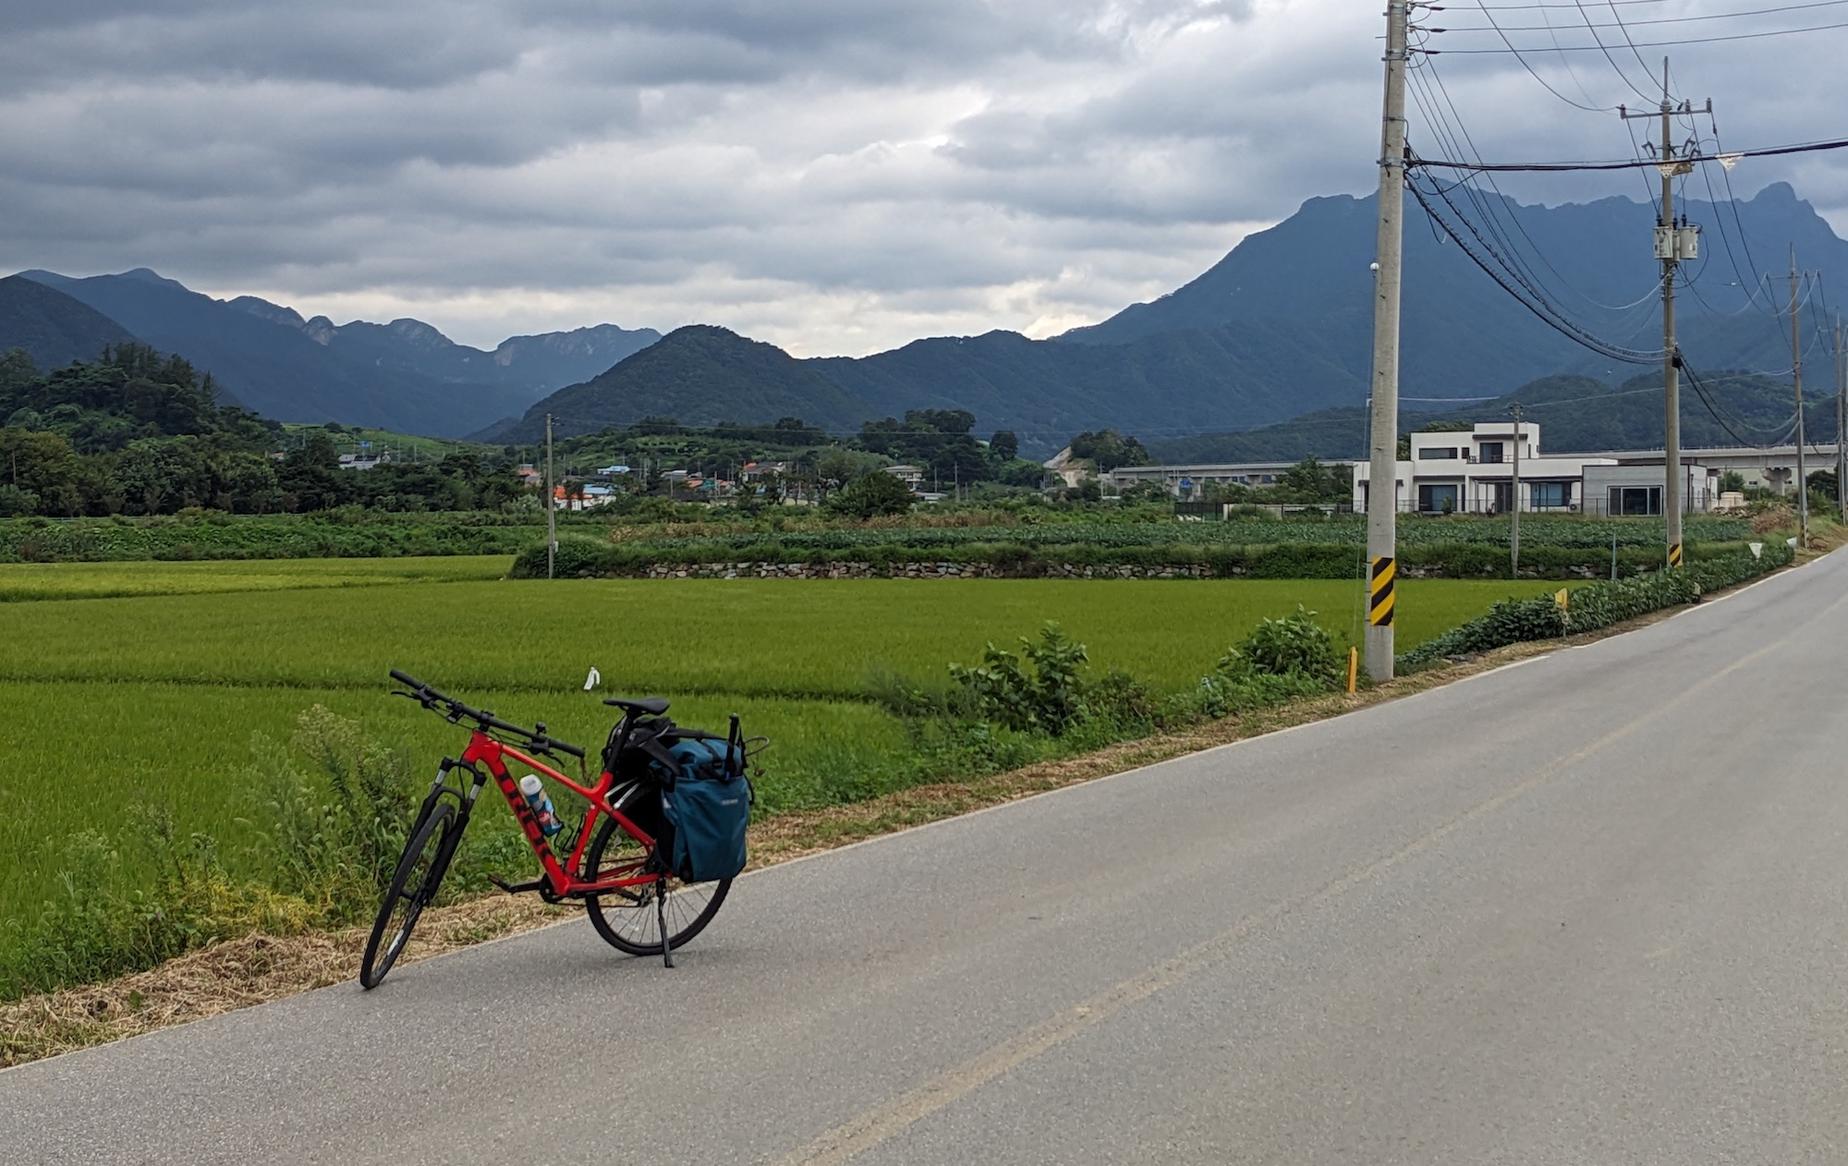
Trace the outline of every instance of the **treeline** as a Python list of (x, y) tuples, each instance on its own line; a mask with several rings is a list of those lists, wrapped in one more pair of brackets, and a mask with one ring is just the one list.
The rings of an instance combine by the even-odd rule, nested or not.
[(461, 453), (431, 465), (381, 465), (363, 472), (341, 469), (332, 437), (319, 433), (286, 454), (277, 454), (282, 427), (220, 400), (214, 381), (177, 356), (166, 356), (140, 344), (106, 348), (98, 360), (42, 373), (17, 349), (0, 360), (0, 516), (161, 515), (195, 507), (250, 514), (312, 512), (350, 504), (397, 512), (493, 508), (520, 496), (521, 486), (507, 459)]
[[(610, 459), (631, 466), (633, 488), (652, 493), (662, 472), (677, 468), (729, 478), (751, 461), (775, 461), (785, 466), (779, 473), (754, 475), (771, 497), (787, 492), (820, 498), (871, 470), (894, 462), (916, 466), (925, 482), (944, 491), (984, 483), (1038, 489), (1046, 474), (1040, 463), (1019, 456), (1019, 440), (1013, 431), (995, 431), (985, 443), (974, 433), (975, 417), (969, 411), (924, 409), (864, 423), (857, 432), (831, 433), (800, 418), (786, 416), (768, 424), (724, 423), (712, 426), (684, 425), (672, 418), (648, 417), (626, 426), (608, 428), (559, 442), (559, 455), (569, 471)], [(520, 451), (536, 458), (539, 450), (523, 446)]]

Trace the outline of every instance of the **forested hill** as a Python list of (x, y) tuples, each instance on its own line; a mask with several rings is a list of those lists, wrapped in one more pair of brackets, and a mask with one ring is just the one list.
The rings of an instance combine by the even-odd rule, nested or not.
[[(1591, 378), (1570, 375), (1542, 378), (1504, 396), (1458, 408), (1401, 412), (1401, 433), (1437, 422), (1482, 422), (1507, 420), (1511, 405), (1521, 403), (1526, 419), (1539, 423), (1543, 453), (1562, 453), (1661, 448), (1665, 440), (1661, 376), (1644, 374), (1613, 387)], [(1358, 459), (1366, 456), (1368, 421), (1364, 408), (1357, 407), (1316, 412), (1279, 424), (1246, 431), (1147, 441), (1150, 455), (1161, 462), (1192, 463), (1289, 460), (1310, 456), (1326, 459)], [(1684, 447), (1772, 444), (1789, 440), (1794, 418), (1793, 384), (1757, 373), (1733, 372), (1699, 376), (1704, 397), (1687, 378), (1682, 381), (1681, 438)], [(1811, 441), (1834, 432), (1834, 392), (1810, 387), (1806, 392), (1805, 425)]]
[(131, 334), (114, 321), (77, 300), (43, 284), (17, 275), (0, 279), (0, 353), (13, 349), (21, 350), (37, 367), (48, 368), (95, 359), (105, 347), (133, 341)]
[[(608, 324), (566, 332), (510, 337), (490, 352), (455, 343), (431, 325), (414, 319), (337, 325), (325, 317), (304, 318), (292, 308), (247, 295), (220, 301), (143, 267), (120, 273), (78, 279), (35, 269), (14, 278), (78, 302), (114, 328), (102, 342), (117, 343), (132, 337), (166, 352), (178, 353), (253, 410), (278, 420), (316, 423), (333, 421), (441, 436), (457, 436), (519, 412), (546, 392), (593, 376), (659, 339), (652, 329), (628, 330)], [(32, 351), (41, 366), (94, 358), (100, 345), (87, 338), (72, 351)], [(23, 345), (29, 333), (12, 328), (0, 299), (0, 351)]]

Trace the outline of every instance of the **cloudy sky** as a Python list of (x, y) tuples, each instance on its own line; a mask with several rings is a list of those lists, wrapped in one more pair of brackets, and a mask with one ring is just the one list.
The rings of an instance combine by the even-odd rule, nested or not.
[[(339, 320), (416, 315), (468, 344), (603, 321), (664, 329), (694, 321), (717, 322), (805, 355), (872, 352), (920, 336), (1009, 328), (1046, 336), (1172, 289), (1312, 195), (1371, 189), (1377, 152), (1382, 4), (1374, 0), (410, 0), (284, 5), (227, 0), (17, 0), (0, 43), (0, 270), (39, 266), (79, 275), (146, 265), (213, 295), (257, 294)], [(1488, 0), (1536, 72), (1573, 103), (1638, 105), (1644, 59), (1675, 53), (1677, 93), (1715, 101), (1720, 137), (1730, 149), (1848, 133), (1836, 79), (1848, 30), (1630, 51), (1614, 28), (1601, 32), (1619, 51), (1564, 51), (1620, 12), (1638, 44), (1848, 22), (1848, 2), (1766, 13), (1798, 0), (1639, 0), (1537, 8), (1533, 0)], [(1423, 83), (1441, 78), (1478, 151), (1491, 159), (1625, 157), (1631, 150), (1620, 119), (1554, 97), (1510, 54), (1457, 52), (1503, 46), (1470, 0), (1448, 0)], [(1816, 155), (1735, 170), (1740, 195), (1787, 178), (1842, 230), (1848, 226), (1848, 155)], [(1635, 174), (1503, 183), (1524, 201), (1643, 194)], [(1440, 154), (1427, 115), (1413, 108), (1414, 142)]]

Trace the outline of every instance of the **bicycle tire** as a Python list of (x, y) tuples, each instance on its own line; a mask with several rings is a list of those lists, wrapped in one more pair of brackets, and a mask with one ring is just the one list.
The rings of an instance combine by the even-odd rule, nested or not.
[[(655, 899), (659, 882), (626, 891), (584, 897), (591, 924), (608, 944), (630, 955), (649, 956), (661, 954), (661, 929), (656, 911)], [(686, 884), (670, 877), (666, 912), (680, 928), (669, 936), (669, 947), (676, 950), (697, 936), (711, 921), (725, 901), (733, 880), (729, 878), (708, 883)], [(612, 819), (604, 820), (587, 853), (581, 877), (590, 878), (603, 867), (605, 855), (612, 842), (628, 848), (628, 855), (612, 859), (612, 865), (645, 857), (638, 843)], [(683, 903), (688, 896), (699, 896), (693, 906)]]
[[(433, 899), (455, 848), (454, 807), (446, 802), (438, 803), (422, 821), (405, 848), (382, 903), (364, 951), (359, 976), (362, 987), (369, 990), (380, 984), (400, 956), (425, 906)], [(403, 918), (394, 929), (390, 927), (402, 906)], [(391, 938), (389, 944), (380, 949), (389, 927)]]

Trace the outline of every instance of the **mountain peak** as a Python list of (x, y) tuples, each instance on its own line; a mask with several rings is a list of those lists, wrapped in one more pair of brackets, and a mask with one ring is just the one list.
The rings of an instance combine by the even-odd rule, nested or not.
[(401, 338), (418, 344), (430, 346), (447, 346), (453, 343), (447, 336), (430, 324), (413, 318), (400, 318), (392, 321), (388, 326), (391, 332)]
[(183, 291), (191, 291), (181, 283), (163, 276), (148, 267), (138, 267), (117, 274), (119, 278), (128, 279), (170, 287)]
[(244, 295), (227, 301), (228, 306), (289, 327), (301, 328), (305, 325), (302, 318), (294, 309), (273, 303), (259, 297)]
[(1790, 182), (1778, 181), (1766, 185), (1749, 201), (1753, 203), (1782, 204), (1795, 204), (1801, 201)]

